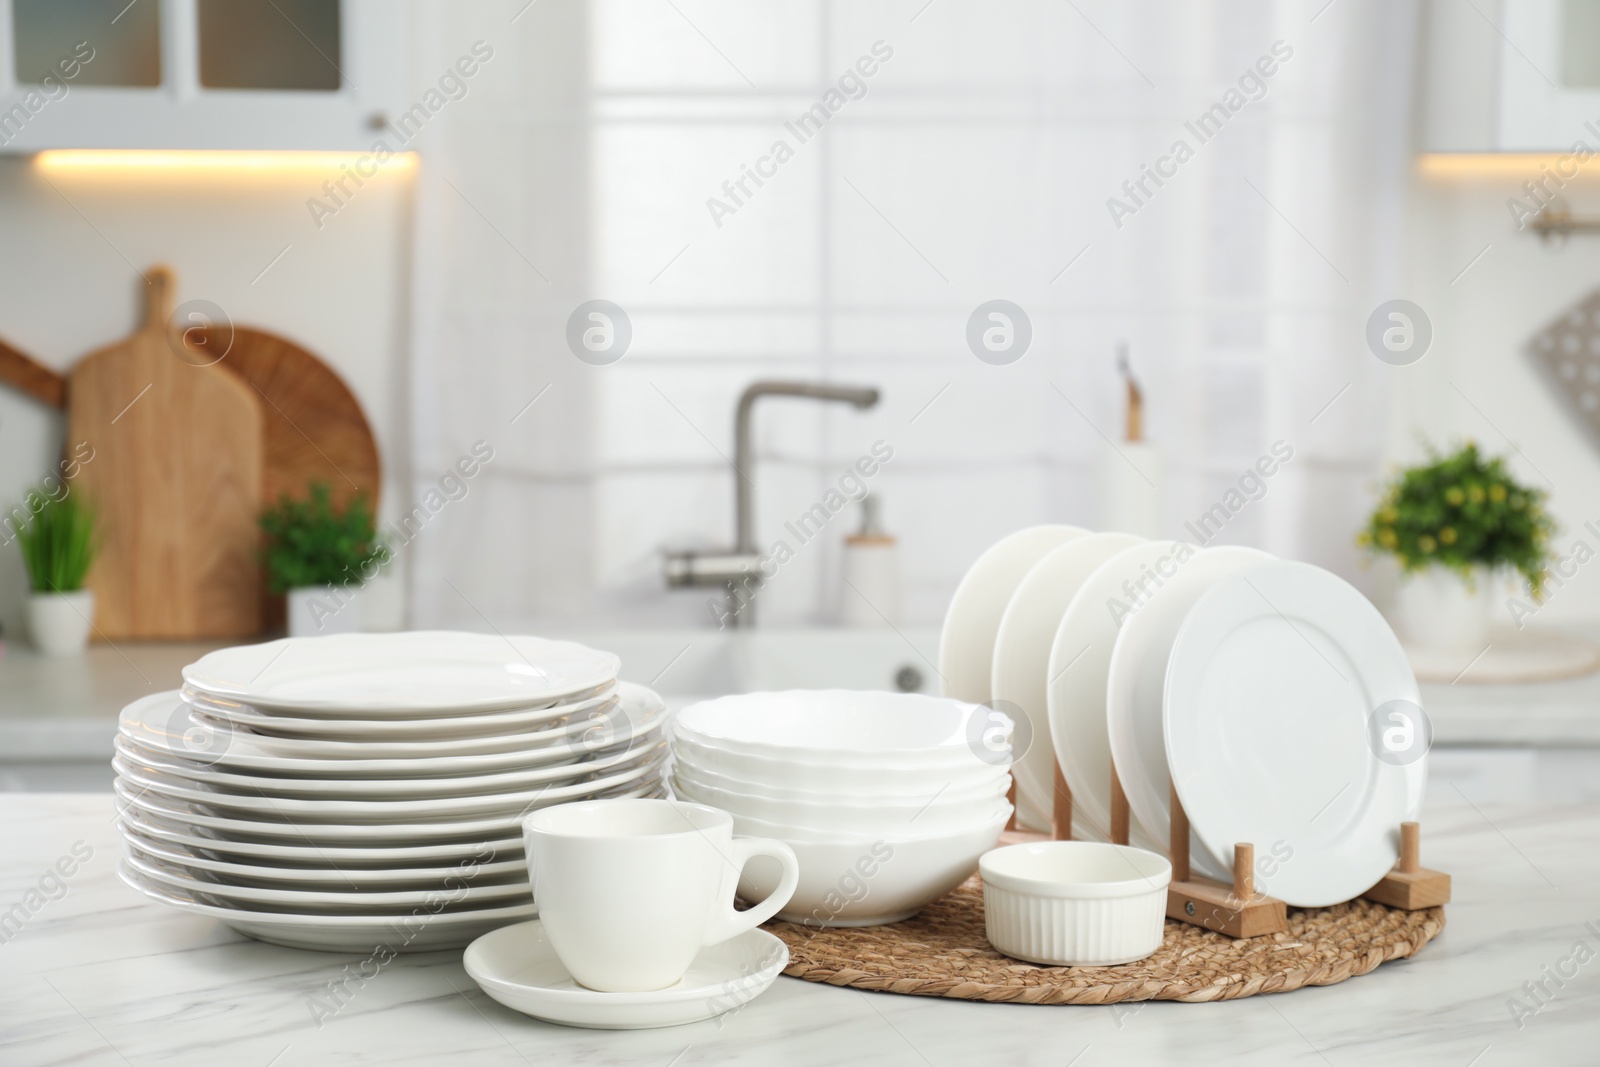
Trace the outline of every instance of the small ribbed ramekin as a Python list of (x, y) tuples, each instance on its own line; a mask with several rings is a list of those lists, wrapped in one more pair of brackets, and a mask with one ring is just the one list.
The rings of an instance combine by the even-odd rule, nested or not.
[(1171, 865), (1165, 857), (1129, 846), (1078, 841), (1050, 841), (1007, 846), (985, 853), (978, 865), (983, 882), (987, 937), (995, 949), (1008, 956), (1044, 965), (1101, 966), (1133, 962), (1152, 954), (1162, 942)]

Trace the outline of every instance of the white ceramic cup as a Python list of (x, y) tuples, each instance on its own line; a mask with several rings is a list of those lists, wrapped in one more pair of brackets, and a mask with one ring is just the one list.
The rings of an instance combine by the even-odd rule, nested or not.
[[(787, 844), (764, 838), (734, 838), (732, 816), (709, 806), (665, 799), (618, 799), (580, 802), (541, 809), (524, 818), (523, 829), (534, 899), (553, 951), (580, 985), (604, 992), (642, 992), (667, 988), (680, 980), (702, 948), (730, 939), (763, 923), (787, 904), (798, 882), (798, 861)], [(745, 864), (755, 856), (770, 856), (783, 867), (777, 886), (765, 900), (740, 913), (733, 908), (736, 887)]]

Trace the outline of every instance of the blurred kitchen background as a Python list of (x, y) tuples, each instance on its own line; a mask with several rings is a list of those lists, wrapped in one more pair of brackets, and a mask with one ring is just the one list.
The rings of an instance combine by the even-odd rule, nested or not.
[[(956, 583), (981, 550), (1012, 530), (1049, 521), (1177, 538), (1252, 545), (1331, 568), (1391, 608), (1399, 569), (1356, 543), (1392, 471), (1471, 440), (1548, 499), (1558, 556), (1592, 535), (1600, 477), (1588, 364), (1562, 380), (1533, 344), (1600, 283), (1600, 19), (1596, 0), (1232, 0), (1207, 3), (637, 0), (3, 0), (0, 15), (0, 341), (59, 376), (143, 322), (152, 267), (170, 267), (182, 328), (262, 330), (311, 354), (346, 383), (363, 416), (327, 430), (370, 441), (378, 461), (364, 486), (327, 460), (339, 502), (367, 489), (393, 557), (359, 595), (363, 627), (513, 629), (584, 638), (622, 652), (626, 674), (675, 695), (794, 684), (937, 689), (937, 629)], [(1504, 603), (1522, 592), (1508, 577), (1486, 592), (1501, 632), (1498, 675), (1474, 678), (1474, 648), (1430, 651), (1429, 702), (1439, 743), (1461, 745), (1463, 788), (1522, 789), (1600, 738), (1593, 716), (1600, 580), (1579, 565), (1520, 631)], [(103, 785), (116, 707), (161, 687), (215, 635), (163, 642), (98, 634), (78, 657), (40, 657), (27, 638), (28, 575), (10, 547), (0, 550), (0, 780), (14, 789)], [(48, 380), (31, 391), (0, 386), (0, 500), (18, 502), (57, 472), (75, 444)], [(747, 385), (767, 380), (877, 389), (875, 405), (773, 395), (752, 404), (747, 467), (736, 471), (735, 408)], [(768, 556), (786, 546), (738, 613), (718, 586), (669, 584), (723, 566), (737, 546)], [(1237, 508), (1228, 496), (1267, 455), (1280, 463)], [(1377, 344), (1400, 300), (1410, 348)], [(736, 483), (752, 500), (748, 545), (736, 545)]]

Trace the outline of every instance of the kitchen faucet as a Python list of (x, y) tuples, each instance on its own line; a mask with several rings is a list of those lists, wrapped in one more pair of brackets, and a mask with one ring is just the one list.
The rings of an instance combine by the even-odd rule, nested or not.
[(748, 628), (754, 624), (753, 589), (763, 583), (759, 568), (761, 561), (753, 526), (750, 429), (755, 401), (764, 396), (796, 397), (848, 403), (862, 410), (875, 406), (881, 396), (876, 388), (832, 385), (821, 383), (765, 380), (753, 382), (741, 394), (735, 413), (734, 495), (735, 501), (735, 536), (732, 551), (688, 552), (667, 552), (664, 562), (665, 579), (670, 588), (724, 586), (728, 597), (727, 611), (719, 620), (736, 628)]

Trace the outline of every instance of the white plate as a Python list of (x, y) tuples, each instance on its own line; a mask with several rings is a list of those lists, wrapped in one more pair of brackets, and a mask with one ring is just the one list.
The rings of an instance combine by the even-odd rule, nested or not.
[[(985, 709), (946, 698), (910, 693), (840, 690), (792, 690), (781, 692), (739, 694), (700, 702), (684, 708), (674, 720), (673, 733), (705, 746), (779, 759), (826, 761), (857, 767), (962, 767), (982, 764), (974, 746), (983, 729)], [(1010, 762), (1003, 742), (994, 755), (999, 764)]]
[(281, 864), (226, 861), (212, 858), (210, 846), (189, 846), (161, 840), (143, 830), (129, 812), (118, 821), (124, 839), (143, 855), (168, 863), (215, 874), (237, 885), (268, 885), (291, 889), (327, 889), (372, 891), (380, 888), (409, 889), (439, 888), (447, 878), (470, 875), (473, 880), (485, 884), (528, 883), (525, 857), (519, 852), (512, 860), (495, 860), (493, 852), (478, 852), (460, 862), (443, 866), (363, 869), (325, 865), (319, 867), (287, 866)]
[(168, 759), (148, 752), (119, 735), (113, 748), (122, 761), (135, 767), (234, 794), (283, 798), (418, 801), (431, 797), (446, 801), (516, 792), (552, 784), (563, 784), (625, 765), (629, 758), (645, 750), (624, 745), (589, 754), (584, 759), (507, 774), (477, 777), (430, 779), (360, 779), (350, 782), (325, 779), (290, 779), (236, 774), (203, 764)]
[(221, 720), (257, 735), (290, 738), (317, 738), (336, 741), (406, 741), (492, 737), (512, 733), (563, 730), (569, 732), (572, 724), (605, 719), (616, 697), (615, 687), (609, 687), (583, 700), (546, 707), (437, 718), (351, 719), (293, 717), (232, 702), (201, 698), (190, 702), (196, 711), (209, 718)]
[(1052, 550), (1090, 532), (1081, 528), (1063, 525), (1041, 525), (1018, 531), (996, 542), (973, 563), (959, 583), (946, 614), (941, 633), (939, 656), (942, 695), (982, 705), (991, 699), (991, 673), (995, 640), (1004, 611), (1018, 584), (1030, 568)]
[(326, 952), (356, 953), (382, 959), (385, 952), (434, 951), (460, 947), (489, 931), (537, 913), (533, 903), (497, 908), (431, 913), (424, 908), (402, 915), (305, 915), (212, 905), (182, 891), (153, 882), (123, 863), (119, 863), (118, 874), (127, 885), (157, 902), (220, 921), (244, 935), (272, 944)]
[(384, 890), (275, 887), (271, 888), (233, 884), (220, 875), (165, 860), (145, 851), (133, 838), (124, 838), (124, 862), (133, 870), (147, 879), (206, 902), (277, 911), (290, 911), (306, 914), (331, 914), (337, 912), (353, 912), (366, 914), (404, 913), (418, 907), (442, 910), (464, 910), (487, 906), (508, 907), (512, 902), (531, 899), (530, 884), (475, 885), (469, 876), (459, 874), (443, 875), (432, 888)]
[[(120, 806), (129, 805), (176, 823), (213, 830), (240, 840), (307, 844), (315, 848), (378, 845), (417, 844), (427, 842), (476, 842), (501, 838), (520, 828), (522, 814), (451, 821), (413, 821), (390, 823), (321, 823), (280, 819), (237, 817), (214, 813), (209, 807), (162, 795), (160, 790), (138, 786), (119, 778), (112, 785)], [(568, 799), (581, 799), (659, 795), (662, 789), (659, 768), (643, 778), (613, 788), (578, 793)], [(562, 799), (550, 799), (549, 803), (566, 802)]]
[[(1170, 838), (1170, 774), (1166, 759), (1162, 710), (1167, 664), (1177, 632), (1198, 598), (1219, 580), (1277, 560), (1271, 554), (1246, 547), (1224, 546), (1200, 549), (1148, 603), (1124, 621), (1116, 640), (1107, 675), (1107, 725), (1111, 750), (1120, 781), (1135, 817), (1158, 842)], [(1231, 868), (1212, 855), (1191, 830), (1191, 865), (1200, 875), (1221, 881), (1231, 881)]]
[(284, 865), (284, 869), (319, 870), (336, 873), (341, 870), (363, 877), (379, 877), (393, 872), (455, 866), (472, 859), (484, 863), (503, 856), (519, 866), (526, 863), (520, 829), (513, 835), (490, 839), (394, 847), (368, 846), (309, 845), (300, 837), (292, 844), (226, 838), (219, 831), (188, 823), (190, 816), (170, 807), (173, 818), (127, 803), (120, 804), (119, 820), (145, 838), (209, 855), (233, 856), (247, 862)]
[(534, 637), (424, 631), (420, 632), (341, 634), (310, 638), (287, 638), (255, 645), (236, 646), (209, 653), (182, 671), (186, 683), (203, 693), (268, 709), (399, 713), (485, 711), (528, 707), (613, 682), (621, 665), (617, 656), (574, 643)]
[(284, 777), (331, 779), (441, 777), (484, 774), (574, 761), (606, 741), (605, 728), (611, 731), (610, 741), (622, 742), (654, 730), (664, 721), (667, 708), (659, 696), (645, 686), (619, 683), (621, 718), (570, 744), (531, 749), (515, 745), (506, 751), (472, 753), (442, 752), (439, 745), (425, 743), (396, 746), (334, 745), (304, 742), (287, 755), (278, 744), (209, 719), (197, 721), (178, 691), (157, 693), (126, 706), (119, 715), (119, 732), (143, 748), (171, 758)]
[(119, 755), (111, 762), (120, 779), (131, 786), (219, 810), (318, 824), (329, 822), (426, 825), (477, 816), (486, 817), (528, 811), (658, 775), (668, 754), (665, 743), (659, 742), (650, 748), (625, 752), (608, 766), (581, 764), (572, 768), (585, 777), (578, 781), (558, 781), (518, 792), (451, 798), (428, 798), (413, 800), (354, 800), (335, 798), (308, 799), (236, 794), (132, 764)]
[(1021, 753), (1013, 752), (1013, 770), (1017, 783), (1017, 808), (1019, 821), (1029, 828), (1048, 832), (1052, 827), (1055, 755), (1050, 739), (1047, 699), (1049, 681), (1048, 662), (1057, 626), (1081, 584), (1095, 568), (1121, 550), (1143, 543), (1144, 539), (1130, 534), (1104, 533), (1079, 537), (1049, 552), (1024, 575), (1004, 612), (995, 638), (991, 680), (992, 699), (1016, 706), (1029, 720), (1026, 749)]
[[(1107, 731), (1106, 700), (1107, 671), (1121, 621), (1158, 590), (1196, 550), (1183, 542), (1162, 541), (1140, 544), (1117, 553), (1087, 577), (1064, 614), (1054, 636), (1047, 668), (1050, 680), (1047, 700), (1052, 742), (1073, 799), (1073, 838), (1106, 842), (1109, 838), (1112, 763)], [(1130, 844), (1165, 854), (1165, 842), (1158, 842), (1135, 817), (1130, 819)]]
[(1199, 599), (1178, 633), (1168, 667), (1165, 691), (1165, 748), (1175, 784), (1194, 830), (1217, 857), (1231, 862), (1235, 842), (1255, 844), (1257, 887), (1295, 907), (1324, 907), (1356, 897), (1381, 879), (1398, 860), (1400, 822), (1417, 817), (1426, 778), (1426, 755), (1404, 766), (1381, 761), (1368, 741), (1369, 718), (1392, 699), (1420, 705), (1419, 689), (1400, 644), (1379, 612), (1351, 585), (1322, 569), (1303, 563), (1278, 562), (1220, 582)]
[(553, 698), (534, 701), (511, 708), (487, 710), (468, 706), (442, 708), (346, 707), (258, 707), (226, 697), (207, 693), (186, 684), (180, 691), (183, 699), (205, 707), (208, 712), (214, 713), (216, 708), (243, 708), (255, 713), (299, 720), (333, 719), (338, 720), (362, 719), (392, 722), (457, 716), (466, 717), (503, 712), (556, 711), (560, 708), (604, 694), (618, 683), (613, 680), (591, 688)]
[(741, 1006), (768, 988), (789, 963), (787, 946), (773, 934), (755, 928), (700, 952), (681, 981), (665, 990), (639, 993), (598, 992), (579, 986), (554, 953), (538, 919), (495, 930), (468, 945), (462, 961), (466, 971), (492, 999), (512, 1009), (552, 1023), (598, 1029), (639, 1029), (681, 1025), (711, 1018)]

